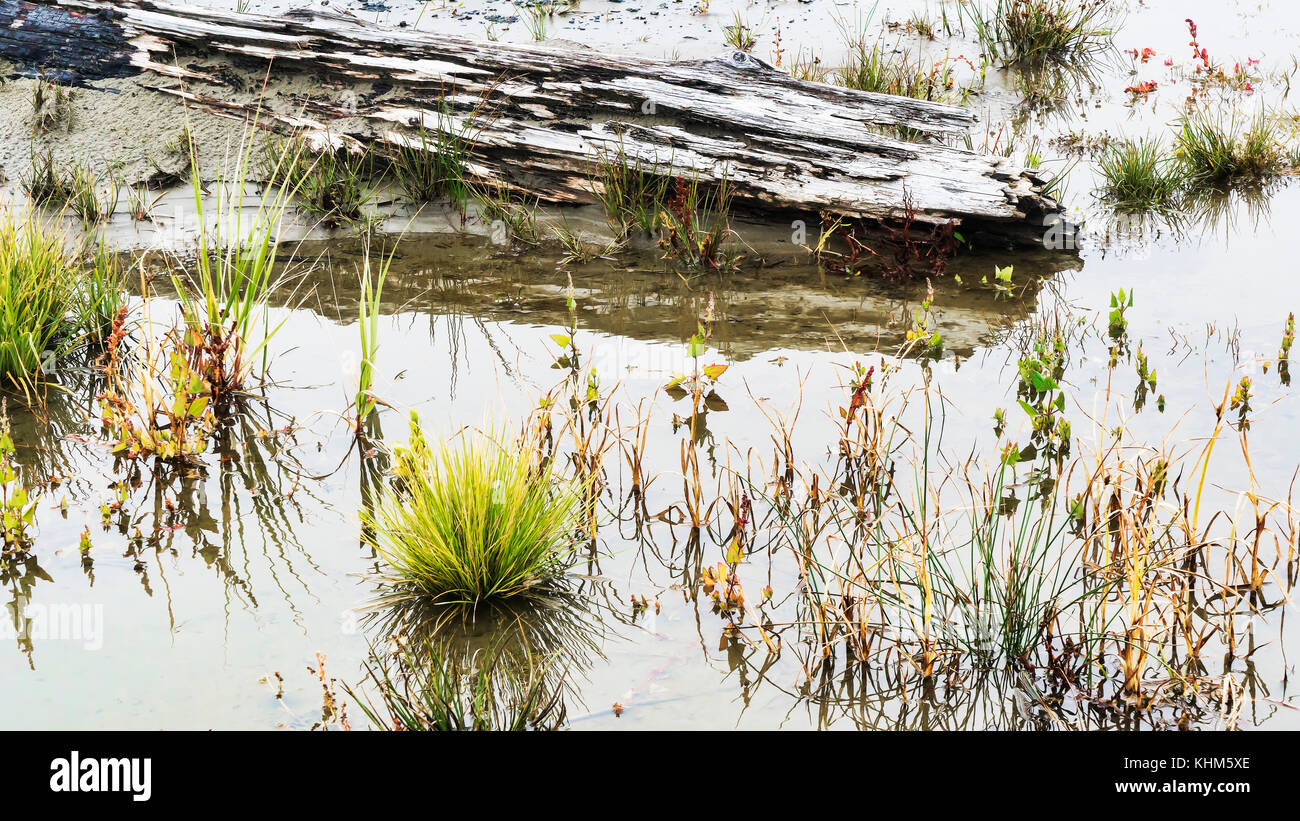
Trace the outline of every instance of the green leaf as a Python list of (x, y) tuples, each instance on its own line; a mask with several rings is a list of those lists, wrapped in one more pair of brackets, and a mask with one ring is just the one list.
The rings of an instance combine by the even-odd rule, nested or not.
[(705, 352), (707, 348), (701, 335), (697, 334), (691, 337), (688, 343), (688, 355), (692, 358), (697, 358)]
[(1059, 386), (1053, 378), (1034, 371), (1031, 375), (1031, 381), (1036, 391), (1042, 393), (1057, 389)]

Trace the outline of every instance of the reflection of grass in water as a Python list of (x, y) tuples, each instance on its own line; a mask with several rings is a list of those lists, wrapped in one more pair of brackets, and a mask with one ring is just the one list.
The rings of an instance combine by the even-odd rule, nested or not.
[(365, 679), (356, 689), (372, 692), (379, 702), (353, 691), (353, 696), (372, 722), (387, 729), (555, 729), (566, 720), (566, 699), (573, 697), (572, 680), (600, 656), (601, 622), (585, 607), (591, 600), (560, 592), (545, 598), (532, 597), (525, 605), (497, 604), (475, 608), (431, 605), (410, 599), (398, 600), (367, 615), (380, 634), (392, 637), (393, 647), (384, 653), (373, 649)]
[(564, 655), (569, 663), (585, 667), (599, 654), (600, 623), (590, 611), (598, 605), (593, 597), (558, 587), (548, 594), (528, 597), (526, 601), (489, 603), (474, 607), (463, 605), (439, 605), (416, 599), (382, 596), (366, 617), (372, 629), (389, 636), (402, 636), (414, 643), (432, 642), (457, 645), (463, 654), (471, 654), (495, 644), (500, 652), (521, 659), (531, 654)]
[[(803, 660), (810, 687), (842, 657), (847, 666), (887, 664), (900, 679), (943, 681), (954, 687), (972, 671), (1007, 671), (1021, 678), (1016, 688), (1040, 701), (1053, 724), (1087, 722), (1082, 710), (1065, 717), (1059, 705), (1048, 710), (1043, 692), (1063, 690), (1090, 709), (1145, 712), (1145, 721), (1167, 724), (1197, 721), (1207, 703), (1239, 704), (1224, 680), (1209, 673), (1201, 650), (1212, 636), (1227, 635), (1230, 659), (1249, 648), (1233, 648), (1234, 623), (1282, 603), (1264, 604), (1273, 568), (1296, 539), (1294, 518), (1254, 496), (1243, 516), (1201, 511), (1211, 454), (1228, 421), (1220, 417), (1210, 438), (1187, 445), (1135, 448), (1116, 432), (1092, 454), (1071, 459), (1064, 450), (1039, 447), (1035, 454), (1000, 441), (1001, 457), (987, 463), (972, 457), (948, 464), (931, 430), (942, 423), (930, 387), (924, 389), (925, 404), (903, 417), (911, 395), (868, 383), (866, 393), (851, 385), (854, 401), (843, 408), (839, 457), (826, 471), (799, 472), (807, 496), (772, 496), (753, 483), (748, 490), (761, 507), (757, 520), (771, 519), (783, 543), (798, 557), (801, 583), (795, 627), (813, 648)], [(1276, 558), (1260, 549), (1272, 539), (1279, 545)], [(1030, 413), (1036, 438), (1042, 409)]]
[[(64, 368), (59, 375), (61, 390), (52, 392), (38, 415), (26, 409), (14, 409), (17, 439), (26, 471), (40, 479), (40, 510), (57, 517), (60, 498), (67, 498), (71, 509), (96, 517), (103, 504), (103, 529), (119, 539), (146, 596), (154, 596), (160, 580), (169, 618), (175, 619), (166, 556), (174, 556), (185, 547), (222, 581), (228, 604), (235, 600), (250, 608), (259, 607), (263, 584), (273, 584), (300, 624), (303, 614), (294, 601), (302, 594), (313, 595), (302, 562), (319, 577), (325, 574), (303, 547), (294, 530), (303, 522), (304, 495), (311, 496), (312, 486), (291, 453), (292, 433), (288, 427), (277, 429), (270, 410), (258, 418), (252, 402), (218, 426), (213, 435), (214, 466), (176, 465), (161, 461), (118, 459), (110, 469), (101, 463), (106, 453), (95, 445), (79, 444), (93, 435), (94, 396), (102, 386), (102, 377), (87, 354), (86, 368)], [(29, 599), (38, 582), (54, 582), (32, 558), (0, 565), (0, 579), (16, 598)], [(108, 537), (95, 536), (95, 550), (83, 560), (83, 569), (89, 574), (96, 558), (109, 556)], [(62, 477), (58, 484), (46, 482), (47, 477)], [(308, 505), (318, 508), (323, 502), (315, 498)], [(105, 488), (114, 488), (115, 499), (106, 494)], [(30, 639), (20, 648), (32, 652)]]
[[(258, 547), (261, 551), (269, 578), (298, 621), (301, 617), (289, 578), (310, 597), (312, 591), (296, 563), (301, 559), (318, 575), (324, 575), (298, 539), (294, 528), (304, 520), (302, 495), (311, 495), (311, 487), (289, 450), (290, 433), (275, 429), (270, 416), (257, 420), (248, 409), (216, 427), (212, 450), (218, 461), (216, 477), (210, 476), (207, 468), (179, 467), (160, 462), (123, 461), (126, 472), (117, 480), (131, 490), (115, 517), (114, 526), (128, 541), (128, 555), (134, 556), (146, 593), (151, 594), (146, 555), (172, 552), (187, 539), (194, 555), (223, 581), (228, 601), (237, 600), (252, 608), (259, 607), (259, 578), (252, 569)], [(170, 592), (163, 563), (157, 564), (170, 605)], [(209, 483), (215, 480), (216, 500), (209, 501)]]
[[(1271, 216), (1270, 188), (1266, 184), (1230, 187), (1207, 186), (1181, 190), (1159, 207), (1126, 207), (1119, 204), (1090, 221), (1089, 235), (1103, 248), (1114, 251), (1130, 247), (1143, 247), (1165, 233), (1178, 243), (1198, 244), (1211, 234), (1220, 233), (1226, 238), (1245, 230), (1256, 230), (1269, 223)], [(1244, 219), (1248, 227), (1238, 224)]]
[(1055, 61), (1019, 65), (1009, 69), (1009, 77), (1023, 104), (1011, 113), (1012, 120), (1022, 126), (1027, 125), (1035, 115), (1040, 116), (1059, 112), (1063, 117), (1072, 118), (1073, 114), (1067, 107), (1072, 101), (1095, 93), (1101, 88), (1098, 61), (1088, 60), (1079, 62), (1063, 63)]
[[(297, 613), (292, 596), (275, 569), (279, 566), (309, 595), (310, 588), (295, 565), (294, 553), (298, 554), (317, 575), (324, 575), (295, 533), (295, 524), (303, 521), (304, 516), (299, 494), (311, 495), (310, 487), (304, 484), (302, 470), (274, 430), (269, 417), (259, 423), (248, 414), (239, 416), (237, 426), (219, 428), (215, 452), (227, 455), (219, 480), (222, 516), (219, 526), (222, 555), (233, 558), (236, 548), (244, 549), (247, 539), (258, 535), (272, 580), (288, 605)], [(247, 517), (245, 498), (257, 525), (257, 534), (246, 533), (242, 524)], [(252, 595), (253, 581), (250, 576), (238, 587)]]
[[(1181, 718), (1174, 709), (1149, 712), (1139, 710), (1113, 711), (1089, 709), (1062, 710), (1076, 694), (1065, 683), (1034, 681), (1018, 670), (974, 671), (939, 682), (903, 676), (867, 665), (825, 671), (799, 691), (787, 693), (802, 706), (814, 727), (827, 730), (848, 721), (855, 729), (908, 731), (1029, 730), (1135, 730), (1173, 727)], [(1196, 715), (1209, 718), (1202, 709)]]
[(445, 654), (443, 647), (430, 643), (414, 649), (405, 647), (383, 658), (374, 653), (366, 666), (367, 675), (380, 703), (346, 688), (368, 719), (382, 729), (412, 731), (496, 730), (507, 731), (559, 729), (566, 715), (561, 691), (546, 688), (547, 673), (554, 660), (529, 658), (522, 669), (493, 648), (479, 652), (467, 659)]

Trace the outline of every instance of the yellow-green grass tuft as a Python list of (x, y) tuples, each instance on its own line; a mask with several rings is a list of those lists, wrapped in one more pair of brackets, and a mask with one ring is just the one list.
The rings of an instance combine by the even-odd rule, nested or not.
[(368, 541), (393, 570), (393, 579), (416, 595), (444, 603), (474, 603), (516, 596), (542, 587), (561, 573), (571, 559), (580, 510), (580, 489), (576, 483), (561, 478), (550, 463), (540, 464), (532, 449), (517, 442), (503, 444), (481, 434), (465, 432), (452, 441), (429, 446), (413, 417), (411, 447), (398, 452), (393, 486), (383, 489), (363, 517)]

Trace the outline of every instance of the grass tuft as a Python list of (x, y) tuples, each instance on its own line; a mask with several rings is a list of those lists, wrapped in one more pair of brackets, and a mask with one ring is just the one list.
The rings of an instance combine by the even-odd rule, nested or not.
[(1110, 144), (1099, 158), (1100, 170), (1105, 182), (1104, 192), (1117, 203), (1124, 206), (1150, 208), (1167, 204), (1178, 192), (1181, 182), (1178, 166), (1156, 139), (1141, 138)]
[(366, 182), (372, 175), (372, 155), (367, 151), (354, 152), (346, 148), (329, 148), (319, 151), (314, 149), (305, 135), (298, 134), (288, 140), (286, 144), (270, 144), (265, 160), (271, 184), (289, 190), (300, 208), (319, 217), (324, 224), (333, 226), (341, 222), (360, 222), (363, 218), (363, 208), (372, 197)]
[[(240, 152), (231, 185), (217, 187), (213, 230), (200, 231), (197, 252), (190, 270), (172, 269), (170, 278), (180, 301), (188, 357), (204, 380), (211, 384), (213, 404), (223, 408), (247, 387), (259, 363), (264, 373), (270, 359), (267, 344), (283, 322), (272, 324), (268, 314), (269, 295), (288, 283), (290, 264), (278, 264), (279, 247), (277, 239), (291, 190), (281, 186), (278, 196), (261, 198), (251, 216), (245, 215), (245, 184), (253, 164), (254, 134), (249, 130), (241, 139)], [(207, 225), (202, 184), (196, 162), (192, 162), (190, 179), (196, 217), (201, 225)], [(291, 145), (283, 145), (270, 170), (273, 178), (283, 178), (287, 168), (300, 160)]]
[(116, 209), (119, 198), (119, 188), (117, 175), (111, 165), (102, 177), (86, 164), (74, 162), (62, 169), (57, 165), (50, 149), (33, 154), (29, 171), (19, 182), (34, 205), (67, 209), (87, 223), (93, 223), (110, 217)]
[(1192, 183), (1215, 185), (1241, 180), (1262, 180), (1280, 173), (1286, 165), (1286, 158), (1279, 135), (1279, 127), (1276, 120), (1261, 110), (1244, 128), (1235, 116), (1223, 121), (1204, 110), (1182, 116), (1176, 125), (1175, 151), (1185, 174)]
[(962, 99), (974, 89), (956, 89), (956, 81), (952, 67), (946, 59), (929, 66), (920, 61), (914, 61), (909, 54), (884, 47), (878, 42), (871, 44), (859, 41), (851, 44), (848, 63), (839, 70), (836, 79), (839, 85), (857, 90), (931, 101), (947, 101), (955, 96)]
[(593, 178), (593, 190), (604, 208), (608, 222), (619, 238), (626, 237), (631, 229), (636, 228), (648, 234), (655, 233), (671, 180), (671, 167), (660, 169), (653, 163), (638, 158), (628, 158), (621, 143), (616, 149), (601, 152)]
[(413, 414), (409, 448), (398, 452), (395, 470), (399, 487), (386, 489), (363, 516), (367, 536), (377, 553), (394, 569), (397, 581), (412, 588), (414, 594), (444, 603), (472, 603), (515, 596), (539, 587), (559, 574), (571, 554), (571, 538), (579, 516), (579, 490), (573, 483), (559, 479), (550, 464), (538, 464), (526, 455), (531, 449), (498, 443), (482, 435), (464, 433), (457, 442), (429, 446)]
[(1080, 3), (1069, 0), (995, 0), (991, 6), (984, 0), (961, 6), (962, 14), (968, 14), (983, 48), (992, 59), (1008, 64), (1032, 63), (1050, 59), (1063, 60), (1081, 57), (1107, 47), (1114, 30), (1114, 13), (1110, 0), (1086, 0)]
[(391, 163), (391, 169), (406, 197), (417, 206), (447, 198), (457, 207), (463, 208), (470, 196), (467, 163), (472, 142), (468, 127), (459, 131), (443, 126), (441, 114), (438, 127), (429, 130), (422, 122), (415, 139), (398, 147)]
[(40, 376), (51, 357), (64, 347), (72, 327), (69, 317), (76, 303), (76, 273), (74, 264), (67, 254), (63, 235), (38, 222), (30, 214), (20, 222), (7, 212), (0, 219), (0, 378), (11, 385), (27, 389)]
[(741, 12), (737, 11), (733, 13), (733, 24), (723, 27), (723, 38), (726, 45), (745, 52), (752, 52), (756, 45), (757, 39), (754, 26), (749, 23)]

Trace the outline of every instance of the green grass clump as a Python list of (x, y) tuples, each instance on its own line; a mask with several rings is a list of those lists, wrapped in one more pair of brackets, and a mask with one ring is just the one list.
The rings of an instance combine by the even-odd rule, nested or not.
[(537, 222), (538, 197), (513, 189), (505, 180), (470, 186), (469, 192), (478, 208), (480, 218), (491, 225), (492, 242), (503, 244), (516, 242), (526, 245), (537, 245), (542, 239)]
[(992, 59), (1008, 64), (1040, 62), (1046, 59), (1066, 59), (1078, 57), (1105, 48), (1114, 30), (1111, 0), (996, 0), (991, 6), (984, 0), (961, 6), (963, 14), (969, 14), (977, 35), (984, 49)]
[(58, 352), (72, 328), (69, 318), (76, 301), (77, 287), (75, 266), (66, 251), (63, 237), (29, 216), (19, 223), (7, 212), (0, 219), (0, 378), (11, 385), (26, 388), (39, 376), (53, 354)]
[(757, 39), (754, 33), (755, 27), (749, 23), (741, 13), (738, 11), (733, 13), (733, 21), (731, 25), (723, 27), (724, 43), (734, 48), (750, 53), (756, 45)]
[(320, 151), (315, 150), (304, 135), (298, 134), (286, 144), (272, 144), (268, 146), (266, 164), (271, 184), (289, 190), (299, 207), (318, 216), (325, 225), (335, 225), (341, 222), (357, 222), (363, 219), (363, 207), (373, 198), (367, 184), (373, 172), (372, 156), (368, 151), (354, 152), (346, 148), (330, 148)]
[(1104, 192), (1119, 205), (1149, 208), (1167, 204), (1177, 193), (1181, 184), (1181, 178), (1178, 166), (1157, 140), (1145, 138), (1127, 140), (1109, 145), (1099, 159), (1100, 170), (1105, 182)]
[(113, 321), (125, 306), (126, 290), (125, 286), (126, 274), (121, 257), (109, 247), (102, 234), (93, 254), (85, 263), (83, 272), (77, 279), (77, 304), (75, 310), (79, 329), (90, 343), (103, 343), (111, 333)]
[(660, 168), (653, 162), (645, 161), (638, 157), (629, 158), (620, 142), (616, 149), (601, 152), (593, 176), (593, 188), (605, 211), (609, 223), (618, 237), (625, 237), (631, 229), (636, 228), (648, 234), (655, 233), (671, 180), (671, 166)]
[(412, 594), (445, 603), (474, 603), (513, 596), (538, 588), (561, 573), (572, 552), (572, 535), (579, 518), (579, 493), (576, 484), (560, 479), (549, 463), (540, 465), (527, 454), (530, 448), (514, 443), (507, 445), (466, 432), (455, 442), (429, 446), (413, 414), (409, 449), (398, 451), (395, 471), (399, 486), (384, 490), (363, 515), (367, 536), (377, 553), (394, 569), (396, 582), (409, 586)]
[(29, 171), (19, 182), (34, 205), (67, 209), (88, 224), (111, 217), (116, 208), (119, 197), (117, 176), (111, 165), (102, 177), (88, 165), (76, 161), (65, 165), (56, 164), (51, 151), (47, 150), (33, 154)]
[(1102, 193), (1121, 207), (1148, 209), (1166, 208), (1176, 201), (1179, 207), (1186, 210), (1196, 198), (1206, 195), (1213, 197), (1227, 188), (1239, 184), (1256, 185), (1285, 172), (1290, 162), (1282, 137), (1282, 125), (1278, 119), (1262, 111), (1245, 123), (1235, 116), (1217, 117), (1205, 109), (1182, 115), (1175, 125), (1172, 156), (1154, 139), (1123, 140), (1110, 144), (1099, 157), (1098, 164), (1103, 180)]
[(954, 90), (955, 83), (954, 72), (945, 60), (930, 67), (919, 61), (914, 62), (908, 53), (901, 53), (882, 47), (880, 43), (868, 44), (859, 40), (852, 43), (847, 64), (838, 71), (836, 80), (839, 85), (858, 90), (932, 101), (945, 101), (954, 96), (964, 97), (971, 89)]
[(67, 204), (74, 194), (69, 183), (56, 167), (52, 152), (48, 150), (33, 154), (29, 171), (20, 179), (20, 184), (33, 204), (37, 206), (62, 206)]
[(1176, 124), (1175, 152), (1189, 181), (1205, 185), (1217, 185), (1237, 180), (1261, 180), (1280, 173), (1286, 165), (1286, 157), (1279, 136), (1279, 127), (1275, 119), (1260, 111), (1244, 128), (1235, 117), (1229, 117), (1226, 122), (1216, 118), (1209, 111), (1201, 110), (1184, 116)]
[(407, 198), (418, 206), (445, 198), (462, 209), (470, 196), (467, 164), (472, 144), (472, 140), (467, 128), (457, 131), (452, 128), (449, 116), (445, 128), (441, 122), (438, 128), (428, 129), (421, 123), (416, 139), (397, 147), (391, 163), (392, 172)]

